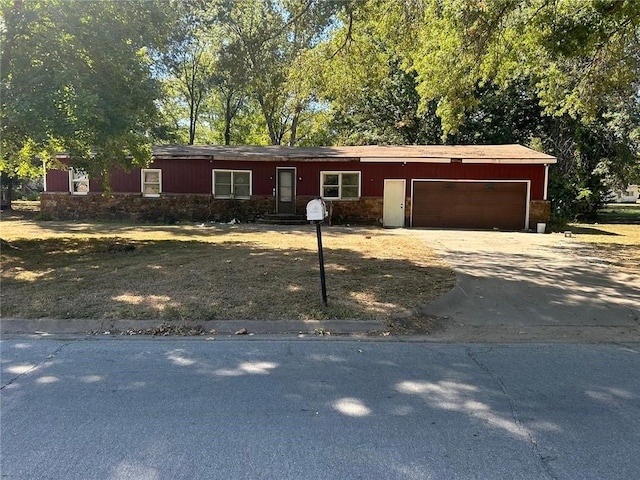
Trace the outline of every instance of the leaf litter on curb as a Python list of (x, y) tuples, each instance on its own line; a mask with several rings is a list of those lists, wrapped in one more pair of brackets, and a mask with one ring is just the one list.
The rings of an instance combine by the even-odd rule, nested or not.
[(218, 332), (214, 329), (207, 332), (201, 325), (190, 326), (186, 325), (172, 325), (165, 323), (152, 328), (140, 329), (131, 328), (124, 330), (122, 330), (115, 328), (107, 330), (95, 330), (87, 332), (90, 335), (111, 335), (130, 336), (137, 335), (160, 336), (189, 336), (214, 335)]

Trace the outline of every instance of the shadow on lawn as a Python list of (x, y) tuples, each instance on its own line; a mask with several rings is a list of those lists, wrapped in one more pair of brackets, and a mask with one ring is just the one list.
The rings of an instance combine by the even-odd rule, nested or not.
[(325, 264), (329, 302), (328, 309), (321, 306), (317, 252), (301, 249), (272, 250), (246, 242), (228, 241), (216, 244), (198, 241), (134, 241), (120, 238), (13, 240), (12, 247), (3, 249), (2, 297), (4, 317), (189, 320), (238, 319), (387, 319), (392, 315), (429, 302), (453, 287), (456, 278), (451, 270), (442, 266), (421, 266), (407, 260), (368, 258), (354, 250), (325, 248)]
[[(77, 222), (63, 221), (35, 221), (36, 226), (45, 232), (59, 234), (89, 234), (99, 236), (136, 234), (147, 231), (157, 233), (188, 238), (209, 236), (253, 234), (257, 233), (268, 232), (287, 234), (301, 234), (315, 236), (315, 225), (309, 224), (295, 226), (283, 225), (273, 225), (252, 223), (234, 224), (206, 222), (186, 222), (172, 225), (151, 223), (145, 224), (121, 221), (105, 222), (81, 221)], [(323, 225), (323, 234), (331, 235), (332, 232), (338, 232), (342, 235), (362, 235), (377, 231), (380, 228), (373, 226), (361, 226)], [(27, 219), (18, 217), (11, 217), (12, 220)]]
[(575, 234), (584, 235), (612, 236), (620, 236), (620, 234), (603, 230), (596, 227), (573, 226), (569, 229)]

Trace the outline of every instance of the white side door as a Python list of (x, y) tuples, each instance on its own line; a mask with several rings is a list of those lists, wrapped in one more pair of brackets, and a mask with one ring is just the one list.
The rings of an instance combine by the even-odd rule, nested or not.
[(383, 227), (404, 227), (405, 215), (405, 202), (406, 180), (402, 179), (384, 179), (383, 207)]

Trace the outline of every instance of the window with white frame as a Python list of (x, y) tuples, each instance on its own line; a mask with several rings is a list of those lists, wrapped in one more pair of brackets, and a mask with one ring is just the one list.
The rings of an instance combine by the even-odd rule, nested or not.
[(321, 174), (321, 196), (325, 199), (348, 200), (360, 198), (360, 172), (335, 172), (323, 171)]
[(141, 169), (141, 180), (142, 184), (141, 188), (143, 196), (148, 197), (159, 197), (161, 193), (162, 189), (162, 180), (161, 169)]
[(72, 195), (86, 195), (89, 191), (89, 178), (87, 173), (79, 169), (71, 168), (69, 171), (69, 185), (70, 191)]
[(239, 170), (213, 170), (213, 194), (215, 198), (250, 199), (252, 192), (252, 172)]

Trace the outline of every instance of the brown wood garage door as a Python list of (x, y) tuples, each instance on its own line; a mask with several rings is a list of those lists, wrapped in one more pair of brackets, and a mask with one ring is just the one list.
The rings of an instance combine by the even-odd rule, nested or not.
[(412, 226), (419, 227), (464, 228), (518, 230), (525, 229), (525, 221), (527, 197), (527, 183), (523, 182), (416, 181), (415, 181), (413, 185)]

